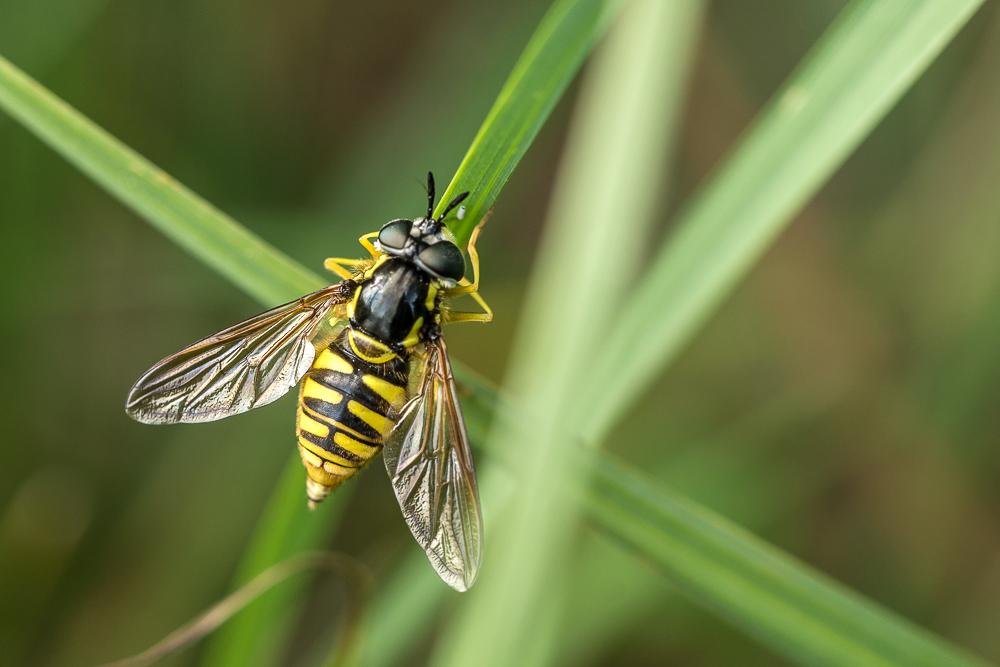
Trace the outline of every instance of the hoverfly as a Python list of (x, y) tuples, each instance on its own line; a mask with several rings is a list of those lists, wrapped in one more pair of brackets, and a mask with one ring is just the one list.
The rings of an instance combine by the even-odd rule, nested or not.
[[(465, 260), (453, 234), (444, 223), (445, 217), (467, 197), (467, 192), (453, 198), (439, 218), (432, 217), (435, 200), (433, 175), (428, 173), (428, 212), (425, 218), (394, 220), (358, 240), (371, 254), (370, 260), (328, 258), (323, 265), (344, 279), (340, 282), (265, 312), (201, 340), (156, 364), (135, 383), (128, 397), (125, 412), (135, 420), (150, 424), (211, 422), (273, 402), (301, 381), (297, 418), (298, 449), (307, 472), (306, 492), (311, 509), (383, 450), (387, 471), (407, 525), (442, 579), (460, 592), (468, 589), (475, 580), (481, 561), (483, 532), (479, 497), (472, 454), (440, 325), (450, 322), (491, 321), (493, 312), (478, 294), (479, 266), (475, 243), (487, 217), (475, 228), (468, 246), (474, 281), (465, 280)], [(455, 312), (442, 308), (443, 300), (470, 294), (483, 309), (482, 313)]]

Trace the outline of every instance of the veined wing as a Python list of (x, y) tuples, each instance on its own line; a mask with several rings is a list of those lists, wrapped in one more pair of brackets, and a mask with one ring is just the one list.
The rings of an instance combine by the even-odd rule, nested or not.
[(452, 372), (443, 339), (426, 345), (425, 361), (417, 392), (401, 409), (396, 424), (385, 439), (384, 457), (390, 478), (405, 519), (418, 543), (423, 547), (432, 565), (444, 581), (457, 590), (465, 591), (473, 584), (480, 566), (482, 554), (483, 526), (474, 464)]
[(243, 412), (276, 401), (297, 383), (313, 363), (315, 352), (310, 340), (332, 309), (349, 301), (356, 287), (352, 281), (344, 281), (265, 312), (210, 336), (161, 361), (143, 375), (130, 390), (126, 405), (127, 414), (138, 421), (153, 424), (208, 422)]

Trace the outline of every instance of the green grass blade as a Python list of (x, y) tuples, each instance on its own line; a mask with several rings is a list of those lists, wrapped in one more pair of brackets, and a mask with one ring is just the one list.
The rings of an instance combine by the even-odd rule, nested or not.
[[(643, 562), (655, 564), (686, 597), (715, 612), (768, 647), (801, 664), (828, 667), (886, 666), (982, 667), (987, 664), (774, 547), (715, 512), (663, 486), (607, 453), (575, 449), (571, 460), (583, 468), (590, 482), (585, 492), (573, 491), (571, 496), (587, 519), (606, 535), (633, 551)], [(434, 574), (421, 567), (424, 557), (415, 550), (395, 580), (378, 597), (372, 607), (369, 642), (374, 645), (364, 654), (364, 667), (387, 667), (405, 655), (407, 648), (423, 638), (437, 609), (453, 594), (435, 582)], [(480, 434), (489, 426), (490, 414), (479, 407), (496, 403), (496, 390), (479, 382), (469, 400), (471, 409), (465, 412), (470, 432)], [(485, 469), (519, 467), (519, 460), (508, 451), (489, 449), (477, 457)]]
[[(292, 300), (327, 283), (219, 211), (109, 134), (5, 60), (0, 57), (0, 106), (108, 191), (171, 238), (266, 307)], [(307, 512), (303, 499), (304, 475), (297, 454), (292, 457), (240, 565), (236, 586), (292, 553), (317, 547), (328, 537), (350, 490), (345, 490), (314, 513)], [(207, 653), (208, 665), (253, 665), (249, 658), (263, 659), (281, 648), (281, 628), (287, 627), (302, 580), (278, 586), (235, 616), (213, 639)]]
[(856, 0), (844, 11), (763, 112), (718, 173), (680, 214), (676, 230), (656, 257), (651, 268), (622, 311), (579, 402), (582, 431), (599, 441), (736, 285), (791, 219), (891, 108), (982, 3), (978, 0)]
[(491, 449), (507, 451), (532, 464), (515, 467), (519, 491), (491, 525), (480, 582), (462, 599), (463, 607), (433, 665), (547, 665), (554, 645), (553, 627), (539, 620), (538, 610), (544, 607), (556, 614), (564, 602), (571, 545), (577, 526), (576, 514), (559, 488), (583, 482), (563, 463), (575, 441), (564, 420), (589, 367), (581, 362), (601, 339), (602, 329), (593, 326), (594, 305), (619, 302), (631, 277), (627, 271), (594, 271), (597, 266), (629, 267), (635, 244), (648, 237), (670, 150), (692, 46), (698, 33), (701, 4), (696, 1), (664, 3), (659, 0), (635, 0), (624, 9), (586, 71), (573, 115), (538, 256), (545, 258), (534, 266), (505, 384), (516, 414), (530, 415), (531, 428), (505, 422), (490, 434)]
[(592, 454), (581, 459), (590, 471), (592, 482), (582, 502), (582, 510), (595, 524), (643, 557), (656, 564), (682, 592), (800, 664), (845, 667), (969, 667), (989, 664), (965, 653), (777, 549), (711, 511), (677, 494), (669, 493), (606, 454)]
[(0, 107), (92, 179), (190, 253), (204, 262), (264, 305), (271, 306), (291, 300), (327, 284), (189, 190), (144, 158), (112, 136), (4, 59), (0, 57)]
[[(94, 124), (8, 62), (0, 59), (0, 106), (112, 194), (171, 238), (253, 297), (268, 306), (287, 301), (323, 286), (325, 282), (238, 224)], [(552, 7), (529, 44), (467, 156), (461, 173), (468, 180), (501, 155), (507, 171), (475, 199), (482, 205), (464, 218), (468, 224), (478, 219), (477, 210), (487, 210), (578, 69), (617, 2), (611, 1), (561, 1)], [(310, 519), (301, 508), (300, 464), (294, 456), (244, 557), (237, 582), (244, 581), (289, 553), (316, 545), (335, 516), (334, 506), (345, 502), (344, 490), (329, 509)], [(276, 629), (289, 614), (295, 593), (284, 585), (253, 604), (228, 623), (209, 647), (205, 663), (218, 666), (244, 664), (252, 657), (264, 665), (280, 641)], [(456, 229), (460, 241), (469, 238), (471, 223)]]
[(465, 202), (466, 212), (462, 220), (450, 219), (448, 223), (462, 246), (467, 241), (473, 228), (493, 205), (513, 171), (573, 78), (621, 0), (556, 0), (542, 20), (515, 66), (441, 200), (435, 214), (440, 214), (447, 202), (462, 192), (471, 192)]

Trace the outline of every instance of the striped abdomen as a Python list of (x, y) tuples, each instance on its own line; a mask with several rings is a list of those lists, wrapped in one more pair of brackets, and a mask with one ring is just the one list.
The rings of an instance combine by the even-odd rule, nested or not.
[(346, 327), (337, 338), (319, 354), (303, 379), (300, 392), (297, 427), (299, 450), (308, 473), (307, 493), (311, 507), (321, 501), (342, 482), (353, 475), (381, 451), (383, 435), (393, 426), (389, 414), (393, 406), (398, 408), (405, 397), (408, 369), (407, 359), (394, 354), (389, 359), (370, 357), (374, 362), (362, 359), (351, 346), (352, 330)]

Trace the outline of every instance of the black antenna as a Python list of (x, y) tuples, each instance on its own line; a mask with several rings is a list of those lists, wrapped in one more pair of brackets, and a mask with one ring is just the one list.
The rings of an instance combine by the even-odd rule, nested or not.
[(439, 223), (443, 222), (448, 213), (460, 204), (470, 193), (467, 191), (455, 197), (447, 206), (442, 214), (438, 219)]
[(428, 198), (428, 208), (427, 219), (432, 219), (435, 200), (435, 184), (432, 172), (428, 172), (427, 182)]

